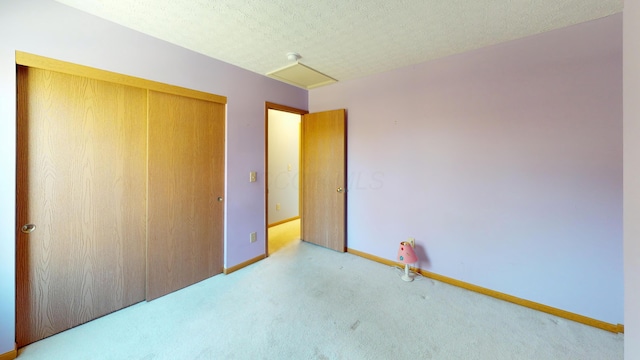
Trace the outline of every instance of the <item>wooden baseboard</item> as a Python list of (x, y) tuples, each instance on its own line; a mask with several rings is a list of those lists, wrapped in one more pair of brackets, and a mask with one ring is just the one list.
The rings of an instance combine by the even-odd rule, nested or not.
[(376, 262), (391, 266), (399, 266), (399, 262), (392, 261), (387, 259), (383, 258), (373, 255), (356, 250), (355, 249), (347, 248), (347, 252)]
[(296, 216), (291, 218), (286, 219), (276, 222), (273, 223), (268, 225), (269, 228), (272, 227), (276, 226), (292, 221), (300, 219), (300, 216)]
[(7, 352), (3, 354), (0, 354), (0, 360), (13, 360), (17, 358), (17, 351), (16, 346), (14, 346), (14, 350)]
[(224, 268), (223, 273), (228, 275), (234, 272), (243, 268), (266, 258), (267, 257), (263, 254), (254, 258), (229, 268)]
[[(465, 289), (479, 293), (526, 307), (580, 323), (615, 333), (624, 333), (624, 325), (620, 324), (612, 324), (549, 306), (524, 299), (472, 284), (431, 272), (418, 268), (412, 268), (412, 270), (426, 277)], [(347, 251), (355, 255), (383, 264), (393, 266), (399, 266), (399, 263), (349, 248)]]

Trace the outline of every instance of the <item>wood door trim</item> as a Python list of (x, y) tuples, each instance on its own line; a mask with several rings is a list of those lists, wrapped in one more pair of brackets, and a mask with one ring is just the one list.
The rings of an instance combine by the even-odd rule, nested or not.
[(151, 90), (198, 99), (223, 104), (227, 104), (227, 98), (222, 96), (154, 81), (126, 75), (54, 59), (19, 51), (15, 51), (16, 65), (21, 65), (36, 68), (64, 73), (124, 85)]
[(269, 102), (264, 103), (266, 104), (265, 117), (268, 118), (268, 111), (269, 109), (281, 111), (298, 114), (301, 115), (307, 114), (310, 112), (309, 111), (296, 108)]

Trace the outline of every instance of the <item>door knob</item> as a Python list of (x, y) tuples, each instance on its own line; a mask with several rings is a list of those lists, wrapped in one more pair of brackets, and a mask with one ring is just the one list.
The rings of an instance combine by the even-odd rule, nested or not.
[(34, 224), (26, 224), (21, 227), (21, 232), (28, 234), (32, 232), (36, 229), (36, 225)]
[(338, 193), (342, 193), (344, 190), (342, 187), (338, 187), (337, 190)]
[(223, 197), (218, 197), (217, 200), (218, 202), (222, 202), (223, 201)]

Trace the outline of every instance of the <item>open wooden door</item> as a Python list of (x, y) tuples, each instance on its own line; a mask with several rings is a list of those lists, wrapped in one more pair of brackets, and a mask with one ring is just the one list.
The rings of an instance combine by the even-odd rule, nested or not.
[(305, 114), (302, 119), (302, 225), (301, 233), (303, 240), (341, 252), (346, 251), (346, 124), (345, 109), (317, 113)]

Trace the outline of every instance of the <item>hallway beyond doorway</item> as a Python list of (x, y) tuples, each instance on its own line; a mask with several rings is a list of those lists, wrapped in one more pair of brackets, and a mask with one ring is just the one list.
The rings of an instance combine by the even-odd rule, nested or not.
[(268, 228), (268, 255), (271, 255), (296, 240), (300, 239), (300, 218), (299, 218), (274, 226)]

